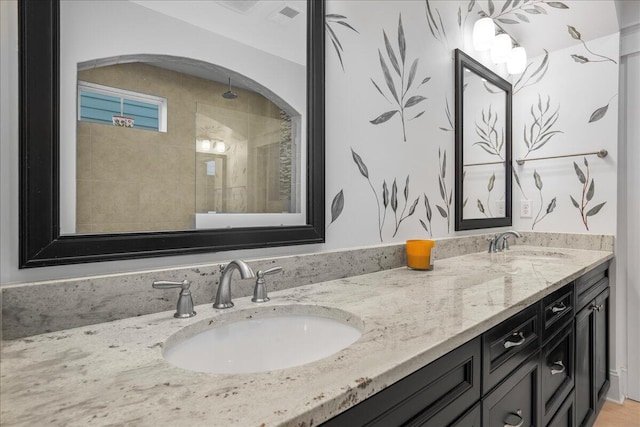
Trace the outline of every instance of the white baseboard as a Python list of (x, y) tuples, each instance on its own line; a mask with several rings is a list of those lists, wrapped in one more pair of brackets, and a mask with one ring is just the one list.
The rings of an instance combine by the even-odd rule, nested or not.
[(625, 397), (623, 386), (624, 379), (619, 372), (614, 370), (609, 371), (610, 382), (610, 386), (609, 390), (607, 394), (607, 400), (614, 402), (618, 404), (623, 404)]

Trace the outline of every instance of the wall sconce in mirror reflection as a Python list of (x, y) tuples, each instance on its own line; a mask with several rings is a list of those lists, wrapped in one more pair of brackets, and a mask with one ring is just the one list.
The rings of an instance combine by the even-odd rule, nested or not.
[(222, 154), (226, 152), (227, 148), (225, 142), (222, 140), (216, 140), (204, 139), (197, 142), (198, 148), (197, 152), (210, 152)]
[[(513, 75), (522, 73), (526, 66), (527, 57), (525, 48), (521, 46), (507, 33), (501, 27), (497, 26), (491, 18), (486, 17), (480, 19), (474, 24), (473, 35), (473, 43), (476, 51), (491, 51), (491, 59), (496, 64), (506, 63), (508, 73)], [(500, 34), (496, 35), (496, 27), (500, 29)]]

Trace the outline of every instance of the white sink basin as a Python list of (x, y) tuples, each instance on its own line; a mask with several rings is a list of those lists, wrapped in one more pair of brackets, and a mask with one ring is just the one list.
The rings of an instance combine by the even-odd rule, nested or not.
[(362, 322), (352, 315), (341, 310), (311, 306), (279, 306), (255, 310), (235, 312), (188, 326), (165, 342), (164, 359), (177, 367), (192, 371), (215, 373), (251, 373), (269, 371), (303, 365), (332, 355), (354, 343), (362, 334)]
[(534, 259), (546, 261), (547, 260), (553, 260), (566, 259), (570, 256), (561, 252), (550, 249), (533, 249), (529, 248), (523, 249), (514, 246), (510, 251), (506, 252), (507, 256), (512, 257), (532, 258)]

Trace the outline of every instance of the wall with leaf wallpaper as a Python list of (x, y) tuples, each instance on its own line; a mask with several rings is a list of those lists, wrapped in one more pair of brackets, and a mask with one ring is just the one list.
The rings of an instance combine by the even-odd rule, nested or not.
[[(453, 223), (453, 49), (460, 48), (504, 76), (503, 70), (491, 66), (485, 54), (479, 55), (472, 50), (471, 35), (473, 24), (481, 14), (490, 15), (530, 49), (532, 41), (537, 45), (526, 72), (514, 79), (514, 156), (524, 156), (529, 149), (520, 135), (535, 122), (531, 114), (545, 116), (545, 137), (534, 141), (530, 135), (526, 142), (534, 147), (528, 157), (546, 156), (606, 148), (611, 155), (604, 159), (588, 157), (588, 169), (582, 157), (545, 162), (529, 163), (515, 168), (524, 193), (534, 204), (534, 212), (539, 218), (521, 219), (515, 214), (514, 225), (519, 229), (584, 232), (615, 233), (615, 192), (617, 100), (617, 36), (603, 37), (616, 31), (615, 6), (610, 1), (495, 0), (328, 0), (326, 22), (326, 160), (327, 244), (156, 258), (23, 270), (17, 270), (17, 208), (2, 216), (1, 267), (3, 284), (159, 268), (226, 260), (235, 257), (256, 257), (292, 254), (400, 241), (410, 238), (441, 237), (454, 234)], [(2, 203), (17, 206), (18, 106), (17, 1), (0, 1), (2, 86), (2, 162)], [(514, 183), (514, 204), (519, 205), (522, 193)], [(561, 41), (571, 49), (553, 48)]]
[[(521, 199), (533, 200), (533, 219), (521, 218), (517, 215), (514, 223), (517, 228), (541, 231), (616, 233), (617, 143), (618, 115), (617, 111), (619, 36), (615, 34), (548, 54), (548, 69), (543, 80), (533, 86), (523, 89), (516, 95), (513, 124), (514, 159), (535, 158), (607, 150), (608, 156), (602, 159), (594, 155), (526, 162), (523, 166), (513, 165), (522, 187), (514, 186), (514, 206), (518, 214)], [(567, 26), (567, 37), (571, 37), (574, 29)], [(542, 58), (534, 58), (533, 62), (539, 62)], [(587, 62), (586, 56), (593, 59)]]
[[(533, 162), (514, 167), (519, 179), (514, 181), (514, 228), (544, 231), (615, 233), (617, 116), (616, 101), (618, 82), (618, 34), (588, 41), (571, 22), (571, 2), (534, 1), (472, 1), (328, 1), (327, 6), (327, 85), (327, 247), (342, 247), (453, 235), (453, 167), (454, 145), (453, 122), (453, 49), (460, 48), (506, 78), (505, 71), (486, 60), (487, 55), (474, 52), (471, 41), (472, 25), (481, 14), (498, 18), (507, 31), (515, 25), (529, 25), (544, 31), (545, 20), (552, 16), (557, 30), (573, 44), (570, 48), (545, 53), (530, 59), (528, 68), (522, 75), (509, 78), (514, 86), (513, 136), (514, 158), (532, 158), (608, 149), (609, 157), (583, 157)], [(533, 201), (533, 218), (519, 218), (520, 202), (523, 197)]]

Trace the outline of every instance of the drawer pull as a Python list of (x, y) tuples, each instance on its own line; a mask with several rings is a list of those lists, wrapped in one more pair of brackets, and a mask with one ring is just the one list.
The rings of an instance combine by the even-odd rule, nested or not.
[(504, 427), (520, 427), (524, 424), (524, 419), (522, 417), (522, 412), (523, 411), (519, 410), (515, 413), (510, 413), (506, 418), (504, 421), (505, 422)]
[(556, 313), (561, 312), (567, 309), (567, 306), (563, 303), (565, 302), (561, 302), (557, 305), (554, 305), (551, 309), (552, 313)]
[(565, 372), (566, 368), (561, 359), (560, 361), (552, 362), (554, 363), (548, 367), (551, 369), (551, 375), (553, 375), (560, 374)]
[(523, 332), (518, 332), (520, 333), (515, 333), (511, 336), (515, 337), (519, 337), (521, 338), (517, 341), (505, 341), (504, 344), (504, 348), (508, 348), (515, 347), (522, 345), (526, 340), (526, 339)]

